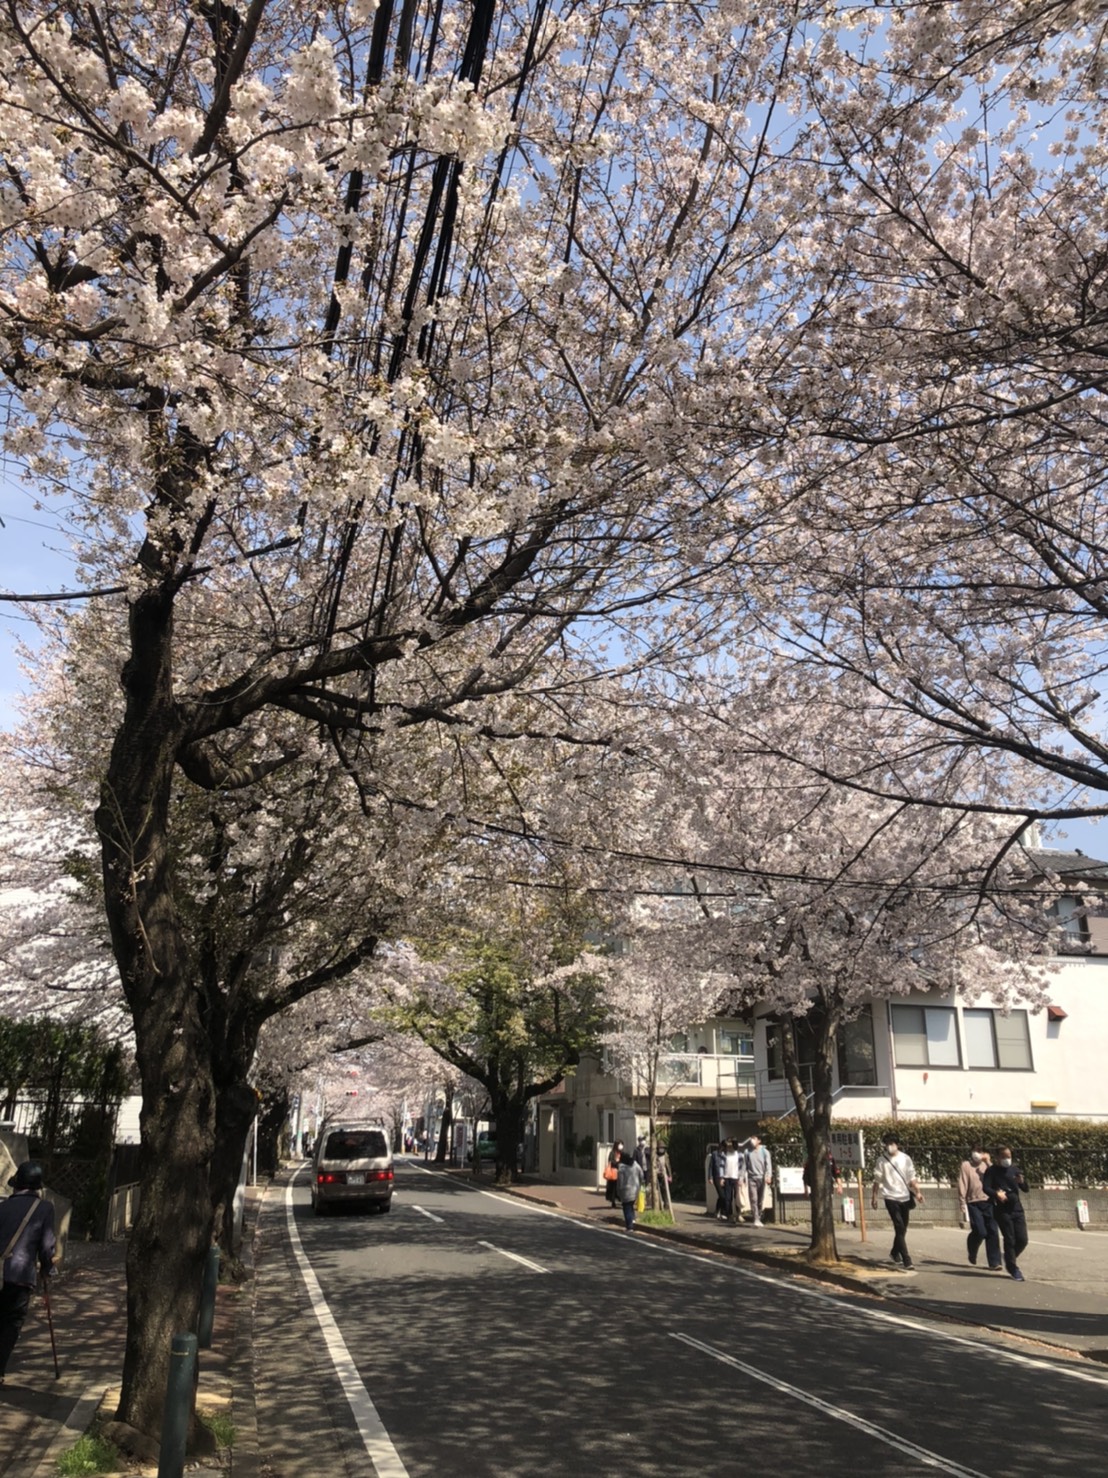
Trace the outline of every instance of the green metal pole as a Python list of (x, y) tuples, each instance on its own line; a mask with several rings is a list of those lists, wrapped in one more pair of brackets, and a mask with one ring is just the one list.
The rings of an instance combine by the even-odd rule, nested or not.
[(186, 1458), (186, 1450), (194, 1396), (197, 1361), (197, 1335), (189, 1333), (173, 1335), (164, 1409), (158, 1469), (158, 1478), (183, 1478)]
[(210, 1349), (212, 1344), (215, 1308), (220, 1262), (220, 1250), (218, 1246), (212, 1246), (209, 1250), (205, 1266), (202, 1289), (197, 1332), (199, 1349)]

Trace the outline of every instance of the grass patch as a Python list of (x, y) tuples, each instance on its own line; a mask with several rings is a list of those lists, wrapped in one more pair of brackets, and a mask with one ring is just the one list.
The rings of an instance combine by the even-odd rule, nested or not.
[(57, 1472), (60, 1478), (92, 1478), (97, 1475), (115, 1472), (119, 1466), (119, 1454), (114, 1445), (103, 1437), (86, 1432), (74, 1445), (60, 1456), (57, 1462)]
[(224, 1412), (198, 1412), (199, 1421), (211, 1432), (219, 1448), (224, 1449), (232, 1447), (235, 1439), (235, 1428), (231, 1420)]
[(636, 1219), (639, 1224), (646, 1226), (668, 1227), (675, 1225), (675, 1217), (667, 1211), (657, 1210), (646, 1210), (638, 1215)]

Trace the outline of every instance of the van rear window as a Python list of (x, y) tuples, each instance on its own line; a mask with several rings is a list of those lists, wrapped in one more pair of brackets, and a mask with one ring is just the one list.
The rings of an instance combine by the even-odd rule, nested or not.
[(380, 1157), (387, 1156), (388, 1150), (385, 1135), (379, 1131), (334, 1131), (328, 1135), (322, 1158), (329, 1160), (347, 1160)]

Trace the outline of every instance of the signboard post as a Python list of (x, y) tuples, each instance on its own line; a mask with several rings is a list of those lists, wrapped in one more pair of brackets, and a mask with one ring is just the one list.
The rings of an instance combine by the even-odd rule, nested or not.
[(857, 1184), (860, 1238), (863, 1242), (867, 1241), (863, 1177), (865, 1162), (864, 1132), (860, 1130), (831, 1130), (829, 1134), (830, 1151), (841, 1171), (855, 1171)]

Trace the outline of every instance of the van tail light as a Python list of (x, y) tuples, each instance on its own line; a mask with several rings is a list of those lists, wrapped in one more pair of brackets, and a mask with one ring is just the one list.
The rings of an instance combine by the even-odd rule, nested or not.
[[(339, 1175), (329, 1172), (319, 1172), (317, 1175), (317, 1184), (330, 1184), (337, 1183), (340, 1179)], [(341, 1179), (345, 1179), (344, 1175)]]

